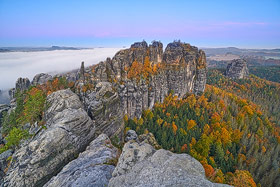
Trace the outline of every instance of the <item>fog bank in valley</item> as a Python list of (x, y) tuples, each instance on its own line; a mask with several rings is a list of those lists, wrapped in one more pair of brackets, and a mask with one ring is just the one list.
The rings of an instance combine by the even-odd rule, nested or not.
[(0, 90), (6, 90), (10, 88), (15, 87), (15, 83), (18, 77), (29, 78), (31, 82), (34, 76), (39, 73), (56, 73), (68, 71), (74, 69), (79, 68), (82, 61), (84, 61), (86, 66), (92, 65), (104, 60), (108, 57), (113, 57), (120, 48), (93, 48), (95, 49), (72, 50), (41, 51), (37, 52), (14, 52), (0, 53)]

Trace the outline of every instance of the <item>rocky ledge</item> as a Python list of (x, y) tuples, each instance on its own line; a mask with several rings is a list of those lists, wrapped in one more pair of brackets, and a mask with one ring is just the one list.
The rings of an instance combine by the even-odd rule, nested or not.
[(101, 134), (93, 141), (92, 141), (84, 152), (80, 153), (79, 157), (66, 165), (60, 173), (52, 178), (48, 183), (43, 186), (46, 187), (56, 187), (65, 186), (63, 187), (72, 186), (78, 187), (97, 186), (107, 186), (115, 168), (114, 164), (117, 160), (118, 153), (118, 149), (112, 145), (110, 140), (107, 135)]
[(131, 140), (124, 145), (120, 158), (117, 165), (113, 173), (108, 186), (113, 187), (125, 187), (129, 186), (146, 187), (175, 186), (228, 186), (228, 185), (213, 183), (209, 181), (205, 178), (205, 174), (203, 166), (196, 160), (190, 156), (186, 154), (176, 154), (166, 150), (162, 149), (157, 150), (151, 145), (147, 143), (133, 140)]
[(119, 156), (119, 151), (111, 143), (107, 135), (103, 134), (99, 135), (94, 141), (92, 141), (85, 151), (80, 154), (78, 158), (66, 165), (59, 174), (53, 177), (49, 182), (44, 185), (45, 187), (70, 186), (80, 187), (91, 186), (107, 186), (111, 187), (144, 186), (199, 186), (228, 186), (228, 185), (212, 183), (206, 179), (203, 167), (197, 160), (186, 154), (177, 154), (161, 149), (157, 150), (151, 145), (143, 141), (139, 141), (138, 137), (134, 136), (136, 133), (130, 131), (130, 137), (133, 134), (134, 138), (126, 143), (123, 148), (121, 155)]

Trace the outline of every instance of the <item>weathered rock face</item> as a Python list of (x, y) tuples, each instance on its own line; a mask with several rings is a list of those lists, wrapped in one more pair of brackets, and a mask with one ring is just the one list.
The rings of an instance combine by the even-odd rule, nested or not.
[(156, 140), (153, 134), (149, 132), (148, 134), (143, 134), (138, 137), (140, 142), (144, 142), (149, 144), (151, 145), (156, 149), (160, 149), (161, 147)]
[(15, 88), (10, 89), (9, 91), (9, 95), (11, 100), (15, 98), (15, 94), (17, 90), (21, 92), (26, 91), (24, 90), (28, 90), (31, 85), (31, 84), (28, 78), (20, 78), (22, 77), (18, 78), (15, 84)]
[(128, 130), (125, 136), (125, 142), (127, 142), (131, 140), (133, 140), (137, 141), (138, 139), (138, 137), (135, 131), (133, 130)]
[[(188, 44), (179, 42), (175, 42), (168, 44), (164, 53), (162, 47), (162, 43), (158, 42), (154, 42), (148, 46), (146, 42), (145, 41), (132, 44), (131, 48), (119, 51), (112, 59), (109, 58), (105, 61), (98, 64), (94, 70), (94, 78), (97, 82), (108, 81), (121, 83), (117, 88), (120, 97), (124, 112), (130, 117), (140, 117), (143, 109), (152, 108), (155, 102), (162, 102), (169, 91), (173, 90), (175, 94), (181, 97), (187, 92), (192, 92), (196, 94), (204, 91), (206, 80), (206, 60), (205, 53), (197, 48)], [(127, 68), (131, 67), (133, 62), (144, 63), (146, 57), (148, 57), (151, 65), (160, 64), (162, 67), (158, 69), (156, 74), (149, 77), (149, 81), (144, 80), (136, 81), (137, 80), (127, 78)]]
[(248, 68), (247, 66), (247, 62), (243, 59), (234, 59), (236, 60), (232, 60), (228, 65), (226, 71), (226, 76), (227, 76), (233, 79), (241, 79), (247, 77), (249, 74)]
[(50, 80), (52, 80), (52, 76), (48, 74), (42, 73), (35, 75), (32, 81), (32, 85), (36, 86), (37, 85), (43, 84)]
[(94, 138), (95, 128), (92, 121), (87, 114), (78, 96), (69, 90), (61, 90), (50, 94), (47, 98), (47, 103), (49, 103), (49, 107), (45, 113), (45, 118), (47, 129), (43, 129), (24, 146), (16, 151), (13, 156), (13, 163), (9, 169), (7, 175), (4, 180), (4, 186), (42, 186), (53, 176), (59, 172), (67, 163), (75, 158)]
[(22, 77), (18, 78), (16, 82), (15, 89), (21, 91), (21, 92), (27, 90), (30, 86), (31, 85), (29, 79), (27, 78), (20, 78)]
[(84, 103), (89, 115), (95, 124), (96, 128), (96, 134), (105, 133), (110, 137), (117, 136), (122, 137), (123, 128), (124, 128), (123, 116), (123, 112), (121, 109), (121, 103), (117, 92), (113, 90), (111, 83), (107, 82), (99, 82), (96, 86), (94, 91), (89, 93), (84, 96)]
[(59, 174), (51, 179), (44, 187), (57, 187), (61, 186), (66, 187), (73, 186), (77, 187), (104, 186), (108, 186), (109, 181), (112, 176), (112, 173), (115, 167), (112, 163), (113, 161), (117, 160), (118, 150), (111, 144), (110, 140), (107, 135), (101, 134), (93, 141), (90, 144), (84, 152), (80, 153), (79, 157), (67, 164)]
[(212, 183), (205, 178), (204, 168), (202, 166), (199, 162), (190, 156), (186, 154), (176, 154), (166, 150), (161, 149), (157, 151), (150, 145), (145, 143), (138, 143), (134, 141), (130, 141), (124, 145), (123, 151), (120, 157), (117, 165), (113, 173), (113, 176), (110, 181), (109, 184), (110, 187), (116, 187), (131, 186), (144, 187), (151, 186), (149, 187), (170, 186), (228, 186), (228, 185)]

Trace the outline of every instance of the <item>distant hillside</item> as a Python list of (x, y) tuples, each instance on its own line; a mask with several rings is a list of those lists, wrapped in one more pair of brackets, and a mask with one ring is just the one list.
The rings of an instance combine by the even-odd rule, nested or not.
[(228, 53), (236, 55), (241, 55), (258, 56), (271, 56), (280, 57), (280, 49), (242, 49), (234, 47), (228, 47), (226, 48), (202, 48), (205, 52), (207, 56), (218, 55), (226, 54)]

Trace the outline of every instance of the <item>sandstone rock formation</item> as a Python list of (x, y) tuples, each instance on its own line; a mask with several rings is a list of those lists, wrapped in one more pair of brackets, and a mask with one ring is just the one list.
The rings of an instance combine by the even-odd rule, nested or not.
[(52, 80), (52, 76), (48, 74), (42, 73), (35, 75), (32, 81), (32, 85), (36, 86), (36, 85), (45, 83), (50, 80)]
[[(98, 82), (108, 81), (113, 82), (115, 81), (120, 83), (117, 89), (120, 97), (124, 112), (130, 117), (140, 117), (143, 109), (152, 108), (155, 102), (162, 102), (165, 96), (172, 90), (181, 98), (186, 92), (193, 92), (197, 94), (204, 91), (206, 80), (206, 62), (205, 53), (197, 48), (188, 44), (177, 42), (169, 43), (163, 53), (162, 43), (154, 41), (149, 47), (145, 41), (132, 44), (131, 48), (119, 51), (112, 59), (108, 58), (94, 67), (94, 80)], [(151, 76), (148, 82), (142, 79), (139, 81), (127, 77), (127, 68), (131, 67), (133, 62), (144, 64), (146, 56), (152, 65), (156, 64), (160, 64), (162, 68), (158, 68), (156, 74)]]
[(84, 96), (84, 103), (89, 115), (93, 121), (96, 127), (96, 134), (106, 133), (109, 137), (117, 136), (122, 137), (122, 133), (124, 128), (123, 115), (123, 111), (121, 110), (121, 106), (120, 99), (117, 93), (113, 89), (111, 83), (107, 82), (99, 82), (96, 86), (94, 91), (90, 91), (89, 93)]
[(128, 130), (125, 137), (125, 142), (127, 142), (131, 140), (133, 140), (137, 141), (138, 139), (138, 137), (135, 131), (133, 130)]
[(156, 140), (154, 136), (150, 131), (148, 134), (144, 134), (140, 135), (139, 136), (138, 138), (140, 142), (143, 142), (147, 143), (151, 145), (156, 149), (160, 149), (161, 147)]
[(228, 65), (226, 71), (226, 76), (230, 77), (232, 79), (241, 79), (246, 77), (250, 74), (249, 73), (247, 65), (247, 62), (243, 59), (234, 59), (236, 60), (232, 60)]
[(186, 154), (176, 154), (166, 150), (161, 149), (157, 151), (150, 145), (146, 143), (138, 143), (134, 141), (130, 141), (125, 144), (117, 165), (113, 173), (113, 177), (111, 179), (109, 183), (109, 187), (125, 187), (129, 186), (146, 187), (175, 186), (228, 186), (228, 185), (212, 183), (205, 178), (204, 168), (202, 166), (199, 162), (190, 156)]
[(31, 85), (29, 79), (27, 78), (20, 78), (22, 77), (18, 78), (16, 82), (15, 89), (21, 91), (21, 92), (27, 90), (30, 86)]
[(118, 150), (112, 145), (110, 140), (107, 135), (101, 134), (93, 141), (90, 144), (84, 152), (80, 153), (79, 157), (68, 164), (62, 170), (58, 175), (53, 177), (48, 183), (43, 186), (48, 187), (59, 187), (61, 186), (66, 187), (73, 186), (77, 187), (96, 186), (108, 186), (109, 181), (112, 176), (112, 173), (115, 167), (116, 166), (112, 165), (115, 160), (117, 160)]
[(45, 113), (46, 123), (46, 130), (42, 129), (29, 143), (16, 151), (13, 156), (13, 163), (6, 176), (4, 182), (4, 186), (42, 186), (54, 175), (58, 173), (64, 165), (75, 158), (94, 138), (95, 128), (92, 121), (88, 116), (81, 103), (78, 96), (69, 90), (62, 90), (53, 93), (47, 97), (47, 103), (49, 103), (49, 107)]
[(20, 78), (22, 77), (18, 78), (15, 84), (15, 88), (10, 89), (9, 91), (9, 95), (11, 100), (15, 98), (15, 94), (17, 90), (18, 91), (22, 92), (26, 90), (28, 90), (31, 85), (31, 84), (28, 78)]

